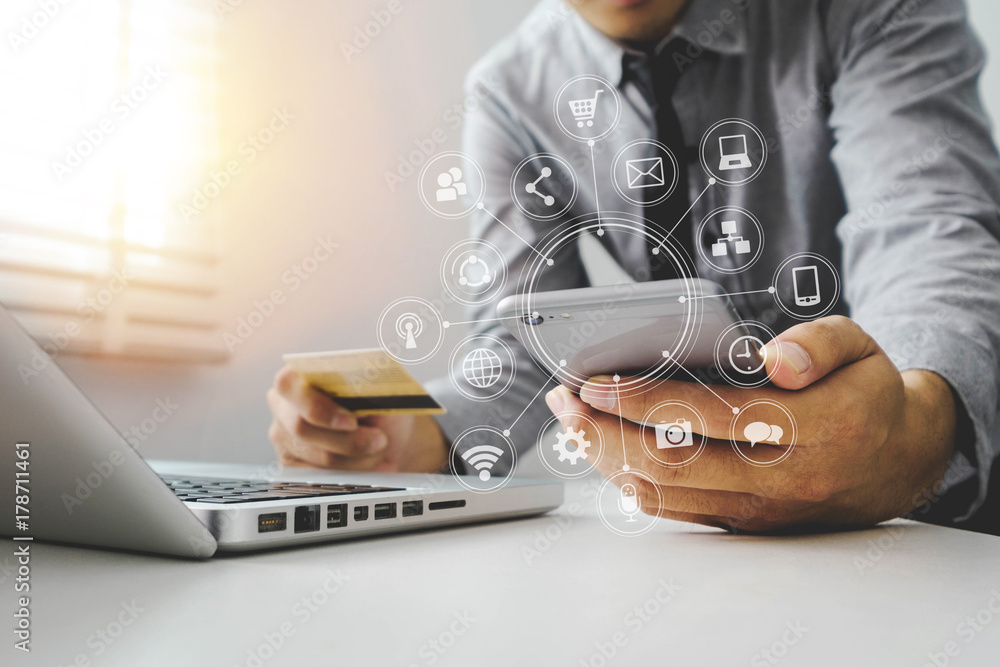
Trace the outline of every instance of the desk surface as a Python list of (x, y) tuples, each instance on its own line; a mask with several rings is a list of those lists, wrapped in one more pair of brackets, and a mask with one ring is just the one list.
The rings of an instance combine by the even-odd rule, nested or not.
[[(855, 533), (777, 538), (742, 536), (666, 521), (641, 538), (611, 535), (582, 499), (583, 483), (567, 487), (567, 504), (555, 513), (537, 518), (195, 562), (34, 543), (32, 577), (33, 647), (30, 659), (11, 648), (10, 630), (5, 630), (4, 664), (61, 665), (77, 664), (139, 666), (390, 665), (547, 665), (664, 664), (685, 665), (934, 665), (983, 665), (997, 664), (1000, 647), (1000, 538), (902, 521)], [(8, 544), (0, 558), (6, 624), (14, 607)]]

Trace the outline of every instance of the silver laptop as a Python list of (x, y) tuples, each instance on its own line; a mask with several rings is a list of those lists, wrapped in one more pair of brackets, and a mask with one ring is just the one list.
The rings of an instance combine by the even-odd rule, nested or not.
[(451, 525), (541, 514), (563, 504), (562, 483), (513, 479), (503, 488), (484, 494), (469, 491), (450, 475), (360, 474), (259, 466), (145, 461), (0, 304), (0, 475), (8, 492), (0, 495), (0, 535), (206, 559), (219, 551), (248, 551)]

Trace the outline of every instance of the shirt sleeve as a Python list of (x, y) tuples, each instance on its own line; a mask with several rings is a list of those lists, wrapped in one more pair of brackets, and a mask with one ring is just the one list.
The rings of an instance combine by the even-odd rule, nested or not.
[[(508, 67), (489, 67), (481, 65), (471, 71), (466, 83), (467, 98), (480, 101), (467, 116), (463, 130), (463, 151), (479, 163), (485, 176), (484, 210), (473, 213), (471, 225), (472, 237), (486, 240), (495, 245), (506, 258), (507, 284), (495, 300), (468, 309), (468, 320), (475, 321), (468, 335), (489, 334), (506, 343), (514, 354), (514, 368), (504, 367), (498, 384), (505, 384), (512, 373), (514, 377), (508, 390), (500, 397), (487, 401), (475, 401), (457, 391), (449, 378), (440, 378), (429, 383), (429, 390), (448, 411), (436, 419), (449, 442), (453, 442), (466, 429), (476, 426), (490, 426), (502, 432), (509, 430), (511, 440), (520, 456), (535, 444), (540, 428), (551, 414), (542, 394), (555, 386), (550, 373), (535, 363), (524, 348), (496, 318), (496, 306), (503, 297), (515, 293), (525, 268), (533, 258), (534, 246), (555, 228), (557, 222), (547, 223), (525, 220), (511, 201), (509, 186), (513, 172), (523, 159), (539, 151), (525, 123), (513, 115), (513, 105), (504, 103), (506, 85), (517, 85), (503, 77)], [(577, 247), (573, 244), (554, 258), (560, 270), (545, 272), (537, 285), (538, 292), (587, 286), (588, 279)], [(492, 468), (496, 474), (508, 474), (511, 462), (503, 458)], [(468, 472), (460, 458), (450, 462), (451, 469), (461, 474)], [(459, 358), (451, 373), (462, 379)], [(499, 345), (487, 343), (479, 347), (496, 349)], [(465, 391), (475, 396), (477, 390), (469, 385)], [(505, 358), (503, 351), (497, 351), (501, 359)]]
[[(1000, 451), (997, 416), (1000, 338), (1000, 162), (978, 91), (978, 80), (984, 64), (983, 50), (970, 28), (962, 0), (937, 0), (930, 2), (858, 2), (841, 35), (830, 39), (840, 52), (832, 54), (838, 72), (831, 90), (831, 127), (836, 141), (832, 156), (843, 185), (849, 212), (836, 229), (844, 250), (842, 260), (844, 293), (854, 319), (878, 341), (900, 370), (923, 369), (937, 373), (951, 385), (972, 427), (966, 439), (958, 442), (952, 471), (971, 461), (979, 494), (965, 516), (971, 515), (985, 500), (991, 466)], [(944, 490), (963, 480), (961, 475), (947, 475)]]

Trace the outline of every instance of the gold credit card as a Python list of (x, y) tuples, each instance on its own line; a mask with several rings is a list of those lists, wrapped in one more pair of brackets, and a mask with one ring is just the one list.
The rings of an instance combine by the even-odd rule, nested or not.
[(337, 403), (358, 416), (413, 414), (443, 414), (445, 410), (400, 363), (382, 350), (376, 349), (290, 354), (283, 355), (283, 360), (310, 384), (335, 399)]

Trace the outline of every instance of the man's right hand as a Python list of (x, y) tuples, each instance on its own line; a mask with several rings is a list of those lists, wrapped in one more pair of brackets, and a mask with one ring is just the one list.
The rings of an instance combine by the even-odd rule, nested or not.
[(439, 472), (444, 468), (447, 457), (447, 448), (445, 438), (433, 418), (428, 416), (378, 416), (357, 418), (327, 395), (310, 386), (294, 371), (286, 366), (280, 370), (266, 396), (274, 419), (268, 432), (281, 464), (345, 470), (392, 472)]

